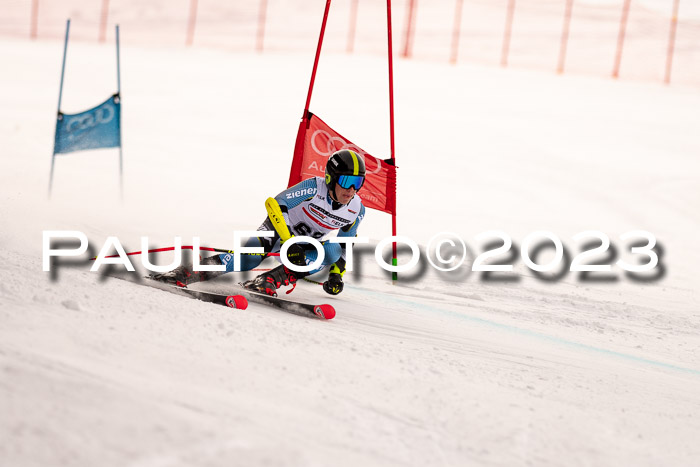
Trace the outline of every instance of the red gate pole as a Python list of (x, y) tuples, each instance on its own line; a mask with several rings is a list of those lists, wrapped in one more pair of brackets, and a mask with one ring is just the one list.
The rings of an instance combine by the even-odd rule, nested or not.
[(100, 24), (99, 39), (98, 37), (99, 42), (105, 42), (106, 36), (106, 29), (108, 20), (109, 4), (109, 0), (103, 0), (102, 2), (101, 19)]
[(505, 67), (507, 65), (509, 50), (512, 28), (515, 6), (515, 0), (509, 0), (506, 17), (506, 22), (504, 31), (504, 35), (502, 51), (501, 62), (501, 66)]
[(458, 53), (460, 33), (461, 20), (462, 16), (463, 0), (457, 0), (456, 5), (454, 21), (452, 42), (450, 63), (456, 64), (458, 59)]
[(625, 0), (623, 6), (622, 16), (619, 30), (617, 48), (614, 67), (612, 73), (612, 77), (617, 79), (619, 76), (622, 54), (623, 46), (625, 38), (626, 27), (628, 18), (631, 0)]
[(562, 74), (564, 71), (567, 48), (568, 42), (571, 19), (574, 0), (567, 0), (565, 9), (564, 22), (561, 40), (559, 57), (557, 69), (557, 73)]
[(358, 0), (352, 0), (349, 25), (348, 40), (346, 49), (347, 53), (352, 53), (354, 46), (355, 34), (357, 18)]
[(31, 10), (30, 33), (30, 39), (37, 39), (38, 29), (38, 14), (39, 0), (33, 0), (32, 3)]
[(198, 4), (198, 0), (191, 0), (190, 3), (188, 26), (185, 45), (190, 46), (193, 44), (195, 31), (197, 14)]
[[(393, 60), (392, 37), (391, 12), (391, 0), (387, 0), (387, 22), (388, 44), (388, 65), (389, 83), (390, 137), (391, 161), (395, 167), (395, 151), (394, 128), (394, 109), (393, 86)], [(394, 212), (392, 215), (392, 236), (396, 236), (397, 230), (396, 201), (394, 204)], [(397, 242), (392, 242), (392, 265), (396, 266), (398, 264), (397, 255)], [(392, 280), (397, 282), (397, 272), (392, 272)], [(395, 202), (397, 197), (394, 192)]]
[[(416, 0), (410, 0), (405, 33), (404, 43), (404, 47), (402, 55), (405, 58), (409, 58), (411, 54), (413, 36), (414, 32), (414, 22), (416, 6)], [(390, 5), (389, 8), (389, 13), (390, 11)]]
[(680, 0), (674, 0), (673, 11), (671, 19), (670, 31), (669, 36), (669, 42), (667, 55), (666, 66), (665, 78), (664, 80), (665, 84), (670, 84), (672, 63), (673, 58), (678, 17), (679, 6)]
[(256, 49), (258, 53), (263, 51), (265, 31), (266, 16), (267, 6), (267, 0), (261, 0), (260, 4), (259, 15), (258, 29)]
[(306, 119), (309, 109), (316, 74), (320, 56), (329, 11), (331, 0), (326, 0), (326, 4), (320, 34), (313, 66), (311, 78), (306, 102), (302, 119)]
[(310, 118), (309, 108), (322, 46), (331, 0), (326, 0), (326, 4), (316, 52), (307, 97), (295, 144), (294, 154), (288, 186), (298, 183), (300, 180), (296, 178), (296, 174), (301, 173), (302, 154), (303, 150), (305, 131), (308, 125)]

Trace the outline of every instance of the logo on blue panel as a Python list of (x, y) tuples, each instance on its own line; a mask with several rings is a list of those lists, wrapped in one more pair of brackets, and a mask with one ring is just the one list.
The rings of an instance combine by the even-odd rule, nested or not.
[(119, 95), (114, 95), (100, 105), (79, 114), (59, 114), (57, 118), (54, 154), (65, 153), (91, 149), (121, 147), (120, 116), (120, 100)]

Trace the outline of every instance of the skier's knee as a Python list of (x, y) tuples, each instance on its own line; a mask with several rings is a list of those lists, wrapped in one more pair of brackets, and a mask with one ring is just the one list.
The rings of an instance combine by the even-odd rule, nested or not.
[[(263, 256), (261, 255), (252, 255), (240, 254), (240, 264), (239, 271), (247, 271), (255, 268), (262, 262)], [(233, 253), (225, 253), (219, 255), (222, 264), (226, 266), (226, 272), (233, 272), (235, 269), (235, 264), (234, 257)]]

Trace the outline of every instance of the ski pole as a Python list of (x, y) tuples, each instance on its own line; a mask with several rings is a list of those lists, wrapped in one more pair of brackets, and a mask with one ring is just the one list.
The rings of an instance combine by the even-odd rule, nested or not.
[(313, 284), (320, 285), (322, 286), (323, 284), (323, 282), (320, 282), (304, 277), (303, 280)]
[[(199, 247), (200, 250), (223, 253), (233, 253), (233, 250), (222, 249), (218, 248), (204, 247)], [(153, 253), (169, 251), (173, 251), (176, 247), (163, 247), (165, 248), (150, 249), (145, 253)], [(241, 253), (246, 255), (269, 256), (279, 256), (279, 253)], [(138, 255), (144, 253), (141, 251), (135, 251), (126, 253), (127, 256)], [(192, 250), (194, 246), (186, 245), (181, 247), (182, 250)], [(112, 258), (120, 256), (116, 254), (107, 256), (104, 258)], [(90, 259), (93, 260), (97, 260), (97, 256)]]

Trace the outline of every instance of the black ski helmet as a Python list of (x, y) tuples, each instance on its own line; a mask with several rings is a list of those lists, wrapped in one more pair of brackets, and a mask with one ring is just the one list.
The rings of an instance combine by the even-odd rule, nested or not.
[(363, 158), (354, 151), (347, 149), (342, 149), (332, 154), (326, 165), (325, 176), (325, 182), (331, 192), (334, 192), (335, 186), (340, 182), (341, 187), (346, 188), (354, 185), (356, 192), (361, 188), (365, 177), (365, 164)]

